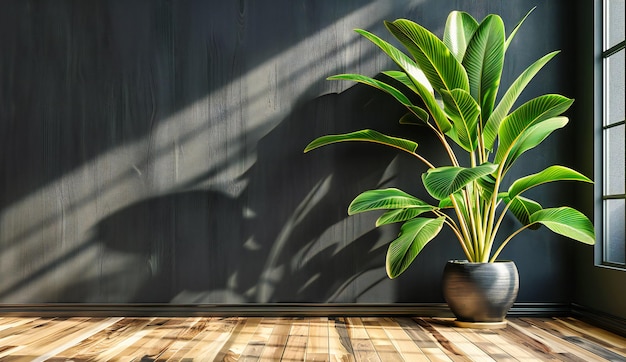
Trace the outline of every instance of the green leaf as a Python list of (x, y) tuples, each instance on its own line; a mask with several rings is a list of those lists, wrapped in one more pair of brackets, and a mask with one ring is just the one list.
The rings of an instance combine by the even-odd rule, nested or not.
[(400, 91), (394, 87), (376, 79), (366, 76), (358, 74), (340, 74), (326, 78), (329, 80), (346, 80), (353, 81), (368, 85), (383, 91), (393, 96), (396, 100), (402, 104), (407, 107), (414, 107), (410, 100)]
[(436, 208), (419, 199), (401, 190), (394, 188), (389, 188), (387, 189), (369, 190), (358, 195), (349, 206), (348, 211), (349, 215), (372, 210), (389, 209), (422, 208), (425, 211), (430, 211)]
[(477, 21), (468, 13), (459, 11), (452, 11), (448, 16), (445, 27), (443, 41), (444, 43), (459, 62), (462, 62), (468, 43), (479, 25)]
[(505, 45), (505, 51), (507, 50), (514, 37), (521, 26), (526, 19), (536, 8), (536, 6), (535, 6), (524, 16), (516, 26), (507, 39)]
[(481, 23), (468, 44), (466, 53), (462, 63), (467, 72), (470, 88), (470, 93), (476, 100), (480, 106), (481, 112), (481, 117), (485, 122), (492, 112), (500, 83), (504, 61), (504, 50), (505, 34), (504, 23), (500, 17), (492, 14), (487, 16)]
[(431, 196), (438, 200), (441, 200), (458, 191), (471, 182), (479, 178), (494, 172), (498, 166), (489, 162), (484, 164), (470, 168), (448, 166), (431, 169), (422, 175), (423, 184)]
[(576, 171), (566, 167), (558, 165), (551, 166), (538, 173), (523, 177), (515, 181), (510, 187), (508, 193), (510, 198), (515, 198), (516, 196), (529, 189), (542, 184), (559, 181), (578, 181), (592, 183), (593, 181)]
[(595, 242), (595, 234), (593, 225), (585, 215), (575, 209), (568, 207), (560, 207), (540, 210), (532, 214), (530, 218), (530, 223), (540, 223), (547, 227), (551, 230), (556, 233), (570, 238), (583, 243), (593, 245)]
[(516, 101), (525, 88), (538, 72), (542, 69), (544, 65), (548, 63), (559, 51), (550, 53), (536, 61), (525, 70), (511, 85), (507, 90), (495, 109), (489, 117), (484, 128), (483, 133), (485, 148), (492, 149), (501, 121), (506, 117)]
[(441, 92), (443, 98), (446, 114), (452, 119), (456, 135), (455, 140), (462, 147), (467, 151), (471, 152), (475, 150), (478, 144), (478, 129), (477, 124), (480, 111), (479, 106), (469, 93), (461, 89), (455, 89), (451, 92), (443, 90)]
[(405, 271), (428, 242), (434, 238), (441, 231), (445, 217), (437, 218), (419, 218), (408, 221), (402, 225), (398, 238), (391, 242), (388, 249), (386, 259), (386, 269), (387, 273), (390, 278), (395, 278)]
[(519, 140), (524, 138), (524, 132), (541, 122), (557, 116), (566, 111), (572, 104), (574, 100), (555, 94), (548, 94), (532, 99), (521, 106), (503, 120), (499, 128), (499, 142), (498, 149), (496, 153), (495, 162), (500, 163), (507, 158)]
[[(379, 47), (384, 52), (403, 70), (405, 74), (410, 80), (414, 87), (408, 87), (418, 94), (432, 115), (437, 125), (442, 132), (446, 132), (451, 126), (445, 115), (435, 100), (431, 83), (429, 82), (424, 73), (412, 59), (389, 43), (381, 39), (377, 36), (364, 30), (358, 29), (355, 31), (363, 36)], [(400, 81), (408, 86), (408, 82), (401, 80)]]
[(385, 24), (388, 29), (409, 51), (414, 58), (417, 64), (424, 73), (429, 82), (435, 90), (445, 89), (449, 91), (458, 88), (469, 91), (469, 84), (466, 72), (460, 63), (448, 49), (444, 43), (431, 32), (419, 25), (411, 21), (404, 19), (399, 19), (392, 22), (385, 21)]
[(440, 200), (439, 205), (438, 205), (440, 209), (451, 208), (455, 207), (454, 206), (451, 200), (451, 196), (455, 198), (457, 204), (463, 205), (464, 204), (464, 200), (462, 196), (457, 192), (444, 198)]
[(477, 183), (480, 187), (481, 194), (484, 199), (486, 200), (491, 199), (492, 196), (494, 191), (496, 178), (492, 175), (494, 174), (489, 174), (477, 179)]
[(349, 133), (333, 135), (328, 135), (317, 138), (307, 145), (304, 151), (305, 153), (319, 147), (334, 143), (350, 141), (360, 141), (377, 143), (400, 149), (409, 153), (414, 154), (414, 153), (418, 146), (415, 142), (405, 139), (388, 136), (385, 135), (373, 130), (367, 129)]
[(377, 219), (376, 224), (377, 227), (384, 225), (393, 223), (406, 221), (414, 218), (425, 212), (433, 210), (437, 208), (430, 206), (432, 207), (417, 207), (402, 209), (390, 210), (386, 212)]
[(568, 122), (568, 117), (554, 117), (539, 123), (525, 130), (519, 139), (514, 145), (505, 163), (504, 167), (505, 173), (519, 157), (523, 153), (537, 146), (554, 131), (565, 126)]
[[(537, 211), (542, 210), (542, 206), (538, 203), (530, 199), (520, 196), (514, 197), (512, 200), (507, 193), (503, 193), (503, 199), (505, 203), (509, 206), (509, 210), (517, 219), (522, 225), (526, 225), (530, 224), (530, 216)], [(530, 226), (531, 229), (536, 229), (540, 226), (538, 225), (534, 226)]]
[[(407, 74), (401, 71), (384, 71), (383, 74), (403, 84), (415, 93), (419, 95), (419, 91), (416, 86)], [(429, 113), (420, 107), (413, 105), (407, 105), (412, 114), (424, 123), (427, 123), (429, 119)]]
[(401, 124), (422, 126), (426, 124), (424, 120), (416, 116), (414, 112), (408, 112), (400, 118), (399, 123)]

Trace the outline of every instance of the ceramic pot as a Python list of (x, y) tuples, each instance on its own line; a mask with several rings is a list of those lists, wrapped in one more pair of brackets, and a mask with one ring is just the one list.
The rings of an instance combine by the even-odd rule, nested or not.
[(497, 261), (493, 263), (478, 263), (456, 260), (451, 260), (446, 264), (443, 275), (443, 291), (445, 299), (458, 321), (462, 322), (483, 323), (503, 323), (505, 316), (513, 304), (517, 296), (519, 285), (518, 271), (514, 262), (510, 261)]

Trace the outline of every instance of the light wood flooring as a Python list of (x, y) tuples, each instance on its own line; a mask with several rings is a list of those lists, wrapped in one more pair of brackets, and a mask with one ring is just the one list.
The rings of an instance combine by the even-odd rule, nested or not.
[(573, 318), (510, 318), (507, 328), (496, 330), (463, 329), (452, 326), (449, 320), (425, 318), (341, 318), (337, 317), (275, 318), (199, 317), (179, 318), (140, 318), (128, 317), (94, 318), (83, 317), (67, 318), (36, 318), (0, 317), (0, 361), (257, 361), (505, 361), (626, 361), (626, 338), (616, 335)]

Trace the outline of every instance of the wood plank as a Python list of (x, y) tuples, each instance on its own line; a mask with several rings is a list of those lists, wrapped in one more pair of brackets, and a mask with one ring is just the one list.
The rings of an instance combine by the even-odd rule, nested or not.
[(396, 321), (392, 318), (380, 318), (380, 324), (385, 332), (400, 355), (405, 361), (431, 361), (426, 355)]
[(466, 332), (459, 332), (457, 328), (449, 326), (433, 323), (433, 328), (435, 328), (441, 336), (442, 336), (448, 341), (455, 346), (454, 349), (458, 349), (463, 355), (469, 358), (473, 361), (482, 362), (495, 362), (495, 360), (469, 340), (466, 336)]
[(62, 335), (56, 335), (57, 339), (53, 343), (45, 344), (53, 341), (40, 341), (43, 347), (41, 350), (31, 349), (29, 345), (29, 351), (34, 354), (39, 356), (38, 358), (33, 360), (33, 362), (40, 361), (44, 361), (53, 358), (56, 354), (66, 350), (78, 344), (82, 341), (118, 322), (123, 318), (120, 317), (114, 317), (105, 319), (95, 318), (79, 325), (81, 328), (72, 329), (72, 328), (65, 330)]
[(189, 329), (187, 338), (180, 339), (180, 343), (174, 343), (169, 353), (165, 353), (156, 360), (160, 361), (180, 361), (194, 348), (196, 344), (201, 343), (207, 335), (211, 332), (210, 328), (217, 318), (200, 318), (200, 320)]
[(397, 350), (387, 334), (384, 330), (378, 318), (362, 318), (363, 324), (377, 353), (382, 360), (386, 362), (389, 361), (401, 361), (403, 360), (400, 354)]
[(238, 361), (241, 357), (244, 350), (249, 343), (253, 336), (261, 321), (260, 316), (255, 318), (241, 318), (238, 324), (232, 334), (230, 340), (227, 341), (216, 357), (216, 360), (225, 361)]
[(213, 318), (211, 323), (207, 327), (205, 336), (194, 345), (183, 357), (184, 360), (201, 361), (213, 361), (217, 355), (227, 341), (238, 322), (238, 318), (229, 318)]
[(329, 321), (329, 355), (331, 361), (340, 361), (351, 362), (355, 361), (353, 350), (344, 318), (331, 318)]
[[(189, 323), (193, 322), (196, 318), (162, 318), (154, 322), (155, 327), (147, 337), (148, 339), (140, 348), (140, 353), (142, 358), (154, 360), (161, 356), (176, 340), (182, 332), (180, 330), (185, 330), (189, 327)], [(165, 323), (161, 323), (164, 319)]]
[(309, 320), (305, 318), (299, 318), (293, 320), (290, 334), (288, 338), (286, 347), (283, 354), (282, 359), (286, 361), (303, 361), (306, 356), (306, 352), (309, 330)]
[(559, 323), (573, 332), (572, 336), (578, 336), (597, 344), (621, 356), (626, 358), (626, 338), (609, 332), (570, 317), (571, 318), (561, 318), (555, 319), (554, 323)]
[(529, 320), (521, 317), (516, 323), (524, 322), (528, 323), (528, 327), (526, 329), (529, 333), (533, 334), (545, 344), (550, 345), (553, 350), (559, 355), (559, 359), (577, 361), (587, 361), (592, 360), (605, 361), (605, 359), (600, 358), (587, 351), (586, 350), (566, 341), (559, 336), (551, 333), (561, 334), (557, 330), (544, 323), (540, 318), (536, 318), (529, 322)]
[(195, 317), (196, 318), (187, 319), (178, 327), (166, 336), (167, 339), (174, 342), (169, 342), (165, 345), (165, 349), (160, 354), (155, 361), (159, 362), (163, 362), (168, 360), (180, 350), (193, 341), (196, 336), (203, 331), (209, 321), (209, 318)]
[(130, 320), (128, 325), (121, 329), (109, 340), (105, 349), (95, 357), (96, 360), (117, 361), (122, 361), (120, 354), (122, 352), (127, 348), (145, 336), (149, 331), (144, 328), (155, 319), (153, 318), (137, 318), (139, 319)]
[(114, 338), (116, 332), (122, 330), (128, 326), (128, 322), (126, 318), (116, 318), (117, 320), (113, 323), (105, 328), (85, 338), (68, 349), (59, 352), (53, 359), (64, 360), (68, 359), (85, 360), (95, 357), (99, 353), (109, 348), (108, 339), (110, 338)]
[[(270, 340), (270, 338), (277, 323), (277, 320), (274, 318), (263, 318), (261, 321), (249, 343), (243, 351), (241, 357), (244, 361), (247, 360), (255, 360), (259, 359), (264, 350), (268, 344)], [(291, 325), (288, 327), (291, 328)]]
[(446, 353), (447, 357), (454, 361), (471, 361), (471, 359), (463, 354), (463, 352), (454, 344), (443, 335), (434, 326), (434, 324), (447, 325), (452, 329), (452, 320), (447, 321), (445, 320), (437, 320), (429, 318), (414, 318), (415, 321), (428, 333), (434, 337), (437, 342), (440, 346), (440, 349)]
[(505, 351), (506, 346), (502, 346), (502, 340), (497, 344), (493, 337), (498, 333), (488, 330), (455, 328), (453, 329), (464, 337), (471, 343), (487, 354), (488, 356), (497, 361), (519, 361), (515, 358), (511, 354)]
[(453, 360), (442, 350), (442, 346), (438, 342), (435, 337), (426, 331), (414, 320), (407, 318), (396, 318), (397, 323), (402, 327), (404, 331), (424, 353), (431, 361), (442, 362), (449, 362)]
[(135, 358), (141, 358), (150, 356), (149, 354), (159, 353), (154, 351), (154, 345), (160, 343), (160, 339), (167, 332), (166, 328), (160, 328), (169, 324), (171, 327), (179, 324), (181, 320), (168, 318), (157, 318), (150, 322), (143, 328), (146, 332), (143, 336), (127, 347), (123, 350), (119, 352), (117, 359), (129, 361)]
[(20, 335), (31, 335), (35, 333), (39, 330), (44, 330), (48, 326), (56, 324), (57, 320), (53, 318), (38, 318), (31, 320), (28, 322), (15, 327), (0, 331), (0, 342), (4, 345), (10, 344), (12, 340), (13, 341), (18, 340)]
[(280, 360), (285, 350), (291, 329), (292, 320), (281, 318), (279, 319), (273, 319), (272, 322), (275, 325), (265, 347), (259, 357), (259, 361), (263, 361), (267, 362)]
[(353, 318), (347, 318), (348, 333), (350, 336), (353, 349), (354, 357), (356, 361), (382, 361), (377, 352), (361, 319), (352, 317)]
[(22, 345), (26, 346), (30, 354), (37, 356), (38, 354), (42, 353), (52, 344), (56, 342), (63, 333), (71, 333), (82, 328), (82, 324), (88, 321), (90, 318), (70, 318), (68, 319), (58, 319), (50, 320), (49, 323), (34, 327), (33, 329), (16, 334), (13, 338), (8, 338), (4, 341), (5, 345)]
[(306, 353), (306, 361), (330, 361), (329, 348), (329, 343), (328, 318), (326, 317), (309, 318), (309, 332)]

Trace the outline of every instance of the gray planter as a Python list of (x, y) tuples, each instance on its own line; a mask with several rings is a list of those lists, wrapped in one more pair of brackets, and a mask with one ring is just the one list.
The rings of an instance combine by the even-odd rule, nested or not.
[(507, 313), (513, 304), (517, 296), (519, 285), (519, 277), (515, 263), (511, 261), (504, 261), (492, 263), (475, 263), (466, 261), (452, 260), (447, 263), (443, 275), (443, 292), (446, 301), (459, 322), (480, 323), (489, 323), (502, 324)]

